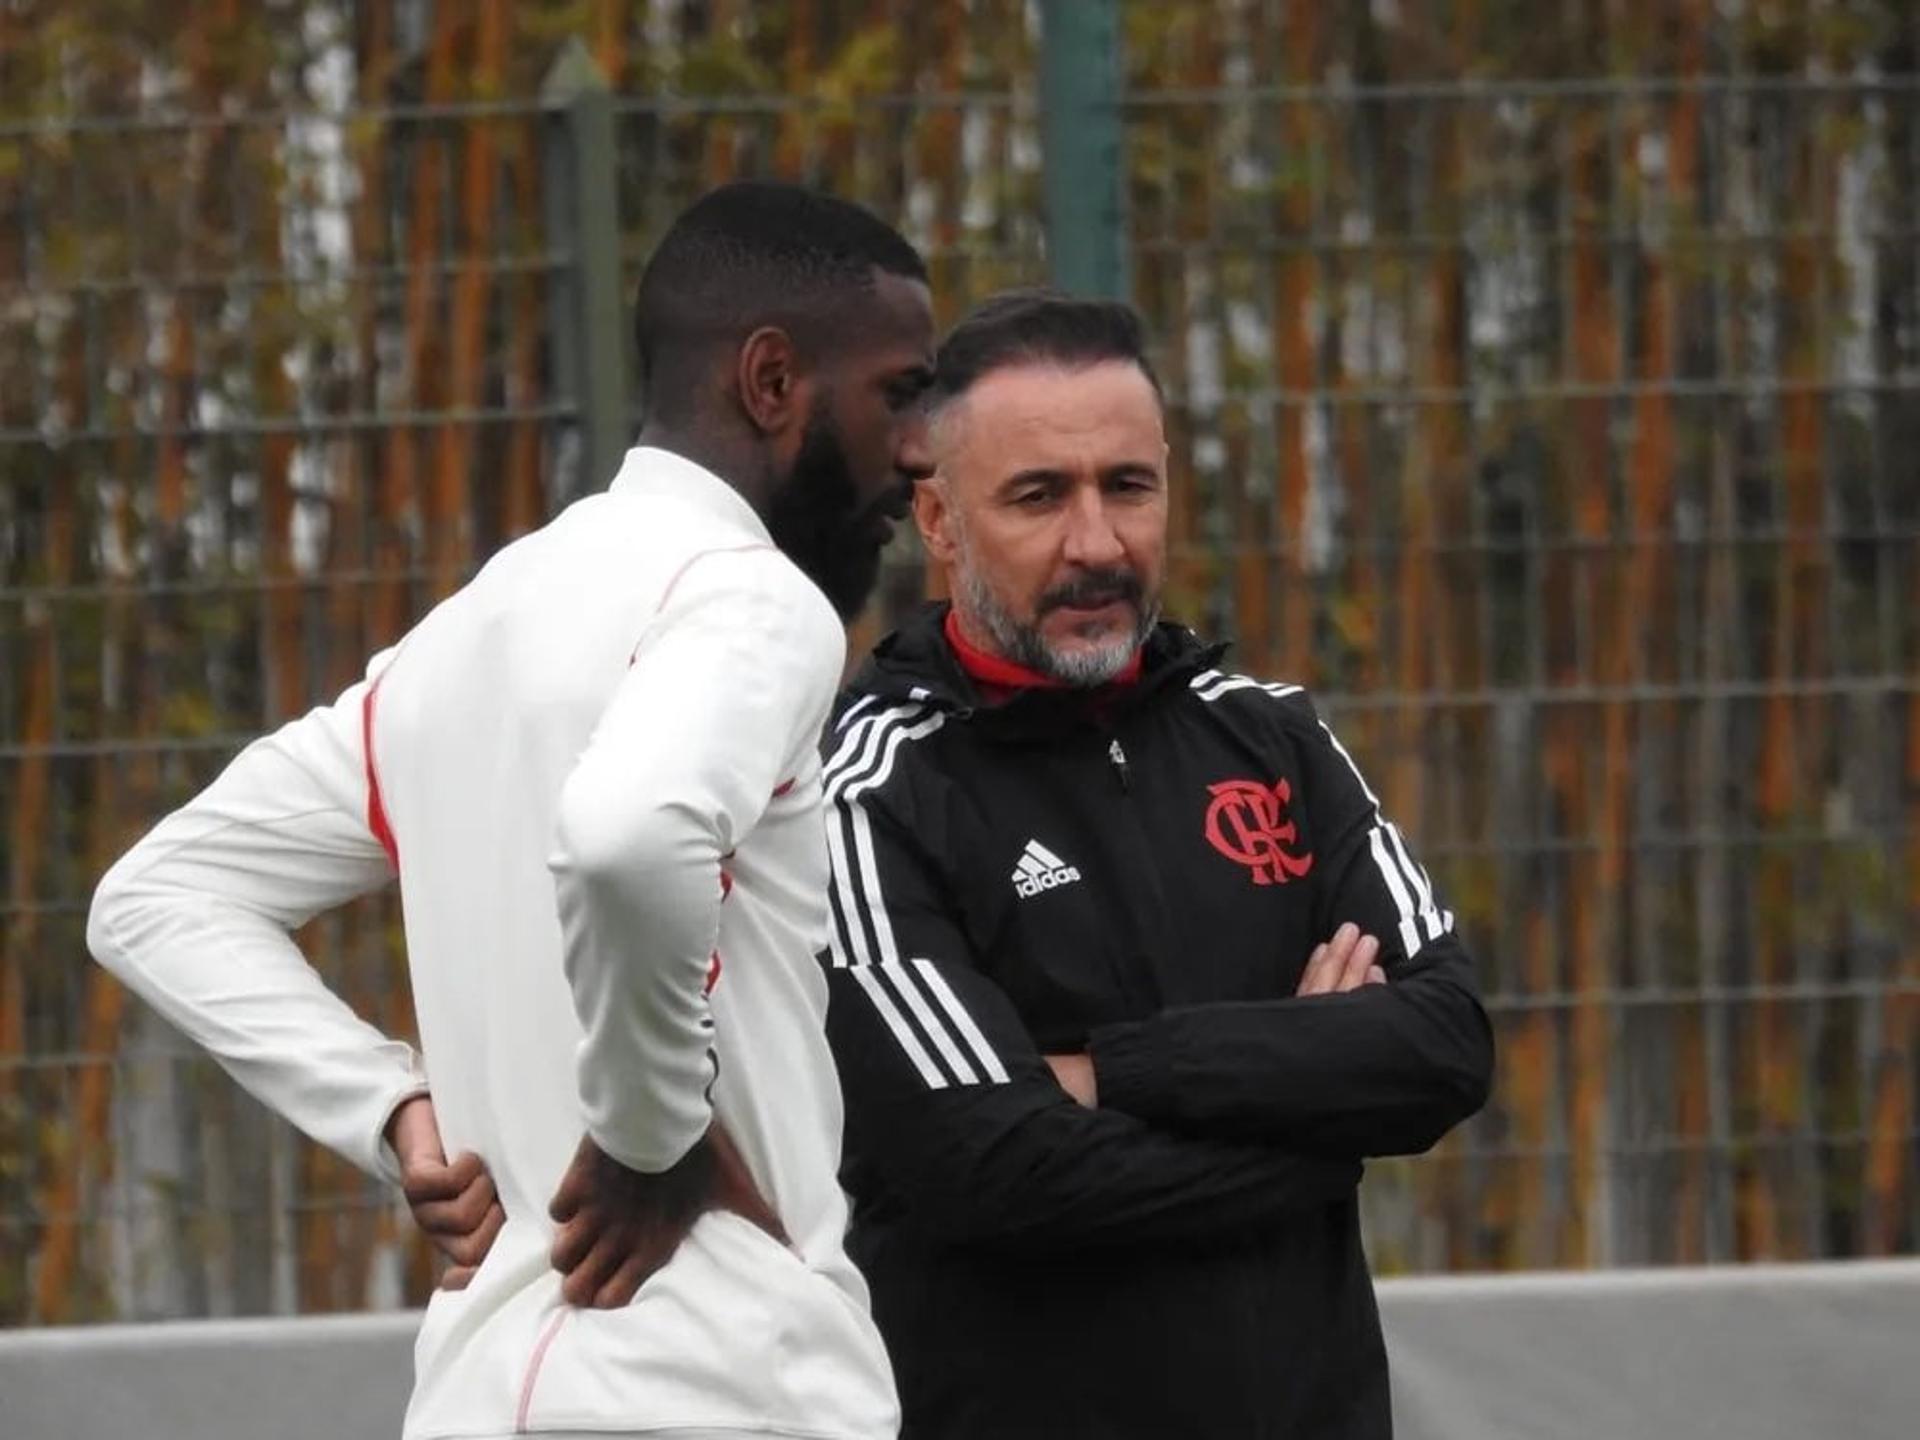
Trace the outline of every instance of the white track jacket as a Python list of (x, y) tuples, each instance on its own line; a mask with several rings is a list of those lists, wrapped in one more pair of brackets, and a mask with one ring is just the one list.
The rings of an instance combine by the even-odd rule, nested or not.
[[(844, 631), (823, 595), (777, 550), (743, 498), (699, 466), (660, 449), (633, 449), (612, 485), (501, 552), (338, 699), (249, 746), (206, 791), (163, 821), (102, 880), (89, 923), (94, 955), (280, 1114), (369, 1170), (396, 1174), (380, 1133), (397, 1104), (430, 1083), (447, 1152), (474, 1149), (491, 1167), (509, 1221), (468, 1290), (434, 1295), (418, 1339), (408, 1440), (564, 1430), (734, 1429), (863, 1439), (896, 1433), (896, 1395), (862, 1281), (842, 1251), (847, 1208), (836, 1177), (843, 1118), (824, 1029), (827, 870), (816, 741), (843, 665)], [(546, 1206), (585, 1126), (616, 1159), (655, 1172), (682, 1156), (717, 1113), (794, 1240), (790, 1251), (730, 1212), (704, 1216), (674, 1259), (619, 1311), (572, 1310), (559, 1300)], [(320, 911), (388, 883), (398, 873), (424, 1062), (354, 1016), (304, 961), (287, 933)]]

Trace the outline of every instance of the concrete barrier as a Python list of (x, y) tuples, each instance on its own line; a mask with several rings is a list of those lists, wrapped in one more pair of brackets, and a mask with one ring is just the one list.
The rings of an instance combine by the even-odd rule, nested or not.
[[(1394, 1370), (1395, 1427), (1399, 1440), (1776, 1440), (1911, 1440), (1920, 1435), (1920, 1260), (1869, 1263), (1389, 1280), (1378, 1286)], [(397, 1436), (409, 1386), (414, 1313), (272, 1320), (215, 1321), (0, 1332), (0, 1440), (334, 1440)]]
[(1920, 1261), (1414, 1279), (1381, 1283), (1380, 1294), (1392, 1365), (1397, 1440), (1833, 1440), (1916, 1440), (1920, 1435)]

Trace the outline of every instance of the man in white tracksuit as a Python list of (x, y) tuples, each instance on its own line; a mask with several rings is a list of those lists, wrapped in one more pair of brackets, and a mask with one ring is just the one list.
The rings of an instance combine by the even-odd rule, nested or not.
[[(336, 700), (249, 746), (214, 784), (142, 839), (100, 883), (88, 929), (93, 953), (269, 1105), (360, 1165), (400, 1179), (411, 1149), (444, 1166), (438, 1143), (477, 1155), (444, 1202), (491, 1210), (471, 1281), (433, 1296), (418, 1341), (408, 1440), (538, 1433), (882, 1437), (898, 1428), (895, 1394), (861, 1279), (843, 1254), (839, 1092), (822, 1028), (825, 988), (813, 957), (829, 930), (816, 739), (843, 668), (842, 626), (873, 586), (880, 548), (908, 503), (897, 447), (928, 370), (933, 330), (923, 262), (895, 232), (857, 207), (787, 186), (742, 183), (713, 192), (675, 223), (643, 277), (635, 319), (649, 418), (612, 485), (501, 552)], [(302, 960), (289, 930), (398, 876), (424, 1063), (355, 1017)]]

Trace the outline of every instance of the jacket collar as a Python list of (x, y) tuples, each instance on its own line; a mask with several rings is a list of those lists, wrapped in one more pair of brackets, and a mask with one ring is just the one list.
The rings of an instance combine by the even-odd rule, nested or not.
[(627, 450), (620, 469), (608, 487), (610, 493), (625, 495), (667, 495), (739, 527), (760, 543), (773, 543), (763, 521), (736, 489), (709, 469), (675, 452), (652, 446), (636, 446)]
[[(976, 647), (966, 637), (957, 622), (956, 612), (949, 606), (942, 627), (943, 634), (961, 667), (982, 694), (993, 695), (997, 702), (1025, 689), (1069, 689), (1066, 683)], [(1136, 650), (1121, 672), (1109, 684), (1130, 685), (1138, 680), (1142, 667), (1142, 655)]]
[(849, 687), (853, 694), (937, 706), (1008, 736), (1052, 734), (1145, 704), (1177, 682), (1181, 685), (1220, 658), (1227, 646), (1202, 644), (1186, 627), (1167, 621), (1157, 625), (1143, 646), (1141, 676), (1136, 684), (1090, 691), (1058, 688), (1024, 690), (1002, 704), (989, 705), (955, 656), (944, 631), (949, 605), (939, 601), (922, 607), (905, 618), (898, 629), (880, 641)]

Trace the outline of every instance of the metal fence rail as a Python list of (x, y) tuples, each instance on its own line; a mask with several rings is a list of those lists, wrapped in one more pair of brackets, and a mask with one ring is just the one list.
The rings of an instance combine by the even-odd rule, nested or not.
[[(389, 1198), (241, 1098), (83, 958), (84, 905), (93, 878), (140, 827), (192, 791), (243, 739), (341, 689), (369, 654), (500, 545), (600, 480), (635, 419), (619, 359), (636, 269), (677, 208), (735, 174), (778, 173), (823, 182), (896, 218), (930, 257), (941, 317), (1070, 262), (1087, 285), (1127, 283), (1155, 335), (1168, 386), (1175, 486), (1170, 604), (1238, 645), (1237, 664), (1311, 684), (1466, 929), (1498, 1020), (1500, 1089), (1488, 1110), (1435, 1157), (1374, 1167), (1366, 1188), (1370, 1245), (1383, 1269), (1623, 1264), (1910, 1252), (1920, 1239), (1920, 15), (1901, 5), (1564, 7), (1522, 27), (1479, 7), (1321, 6), (1309, 0), (1187, 0), (1114, 6), (1119, 88), (1043, 89), (1048, 44), (1102, 44), (1100, 26), (1042, 34), (1053, 6), (819, 0), (809, 6), (313, 2), (293, 35), (269, 17), (153, 6), (137, 27), (152, 70), (129, 69), (107, 4), (18, 5), (0, 25), (0, 1322), (353, 1308), (419, 1299), (431, 1264)], [(410, 1023), (396, 912), (389, 898), (318, 922), (302, 938), (354, 1004), (400, 1031)], [(865, 641), (927, 585), (910, 549), (895, 555)], [(1051, 155), (1113, 156), (1119, 200)], [(1054, 50), (1070, 78), (1098, 70), (1102, 56)]]

